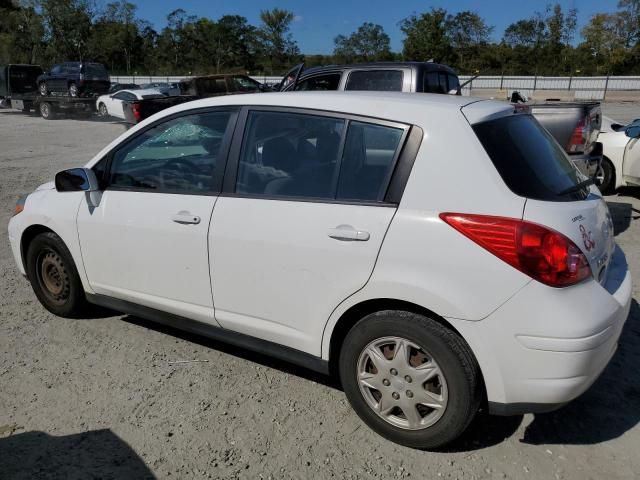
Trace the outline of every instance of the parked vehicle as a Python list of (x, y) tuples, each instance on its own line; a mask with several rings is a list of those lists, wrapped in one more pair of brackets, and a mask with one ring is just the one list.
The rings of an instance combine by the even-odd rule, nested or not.
[(240, 93), (255, 93), (265, 91), (270, 91), (270, 88), (246, 75), (236, 74), (222, 74), (218, 75), (211, 75), (191, 78), (180, 82), (180, 89), (182, 94), (202, 98)]
[(142, 84), (140, 88), (147, 89), (155, 89), (166, 95), (172, 96), (179, 95), (182, 93), (178, 82), (173, 83), (163, 82), (155, 82), (153, 83)]
[(141, 86), (137, 84), (131, 83), (111, 83), (111, 85), (109, 89), (108, 94), (112, 94), (122, 90), (137, 90), (141, 88)]
[(621, 124), (607, 117), (603, 117), (601, 130), (598, 139), (603, 144), (603, 157), (602, 168), (600, 172), (601, 182), (600, 188), (606, 193), (612, 193), (618, 188), (631, 185), (640, 186), (640, 147), (638, 136), (640, 122), (639, 118), (627, 125)]
[(52, 93), (67, 94), (72, 97), (88, 96), (107, 93), (111, 85), (108, 73), (104, 65), (97, 63), (67, 62), (54, 65), (51, 70), (38, 77), (37, 82), (39, 91), (42, 96), (48, 96)]
[(198, 99), (226, 95), (270, 91), (270, 88), (245, 75), (232, 74), (228, 75), (214, 75), (190, 78), (179, 83), (182, 94), (178, 97), (172, 96), (168, 98), (148, 99), (127, 102), (123, 106), (126, 122), (135, 124), (162, 110), (178, 104)]
[(111, 116), (123, 119), (125, 119), (123, 107), (125, 102), (134, 102), (138, 100), (148, 99), (165, 98), (166, 96), (156, 89), (139, 89), (137, 90), (122, 90), (115, 93), (100, 96), (96, 101), (96, 107), (99, 114), (104, 117)]
[(43, 71), (40, 65), (12, 64), (7, 65), (0, 65), (0, 106), (5, 108), (10, 107), (18, 109), (28, 113), (30, 109), (29, 103), (25, 103), (22, 98), (26, 95), (32, 95), (36, 88), (36, 80)]
[(534, 103), (529, 105), (531, 112), (543, 127), (547, 129), (564, 149), (580, 171), (589, 177), (595, 177), (602, 161), (602, 145), (597, 142), (602, 120), (600, 102), (586, 102), (556, 102)]
[[(456, 72), (447, 66), (429, 62), (376, 62), (350, 65), (334, 65), (305, 69), (303, 64), (297, 65), (284, 77), (280, 91), (331, 90), (360, 91), (394, 91), (451, 94), (461, 95), (461, 86)], [(600, 127), (601, 117), (600, 105), (596, 102), (530, 104), (531, 111), (536, 118), (554, 137), (570, 156), (576, 166), (585, 176), (594, 177), (602, 159), (601, 147), (596, 141)]]
[(337, 373), (349, 401), (362, 420), (387, 439), (410, 447), (433, 448), (451, 441), (465, 430), (482, 404), (496, 415), (548, 411), (576, 398), (596, 380), (613, 355), (631, 304), (631, 278), (623, 252), (615, 245), (612, 220), (599, 190), (581, 177), (557, 143), (539, 123), (505, 103), (443, 95), (308, 92), (286, 94), (234, 95), (186, 103), (166, 110), (124, 133), (81, 168), (66, 170), (19, 201), (9, 225), (9, 240), (19, 271), (28, 277), (39, 301), (57, 316), (79, 316), (93, 303), (255, 350), (326, 373)]
[(373, 62), (369, 63), (324, 66), (305, 69), (303, 64), (296, 65), (285, 77), (279, 88), (280, 91), (334, 90), (359, 91), (394, 91), (453, 94), (461, 95), (459, 78), (453, 69), (445, 65), (429, 62)]

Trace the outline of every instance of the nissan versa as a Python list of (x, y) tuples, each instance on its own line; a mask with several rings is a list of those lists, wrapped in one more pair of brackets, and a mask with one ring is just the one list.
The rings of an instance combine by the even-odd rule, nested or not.
[(586, 391), (610, 361), (630, 308), (631, 282), (624, 254), (615, 244), (611, 217), (599, 190), (578, 172), (554, 139), (531, 117), (507, 104), (455, 96), (394, 93), (296, 92), (219, 97), (187, 103), (160, 112), (123, 134), (82, 167), (67, 170), (19, 201), (8, 229), (15, 260), (46, 309), (60, 316), (81, 316), (93, 303), (264, 352), (318, 371), (338, 375), (350, 404), (369, 427), (392, 441), (416, 448), (436, 448), (461, 435), (481, 406), (498, 415), (556, 409)]

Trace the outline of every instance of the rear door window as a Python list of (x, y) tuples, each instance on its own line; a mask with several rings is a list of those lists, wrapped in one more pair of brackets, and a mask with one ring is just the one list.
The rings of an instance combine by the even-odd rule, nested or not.
[(403, 129), (351, 121), (349, 126), (343, 155), (337, 194), (338, 199), (352, 200), (383, 201), (403, 134)]
[(580, 192), (562, 193), (575, 186), (583, 180), (567, 155), (554, 139), (531, 115), (517, 114), (475, 124), (473, 129), (506, 185), (515, 193), (523, 197), (540, 200), (562, 200), (569, 201), (584, 198)]
[(402, 91), (403, 79), (403, 72), (400, 70), (362, 70), (360, 71), (354, 71), (349, 74), (345, 90), (358, 91)]

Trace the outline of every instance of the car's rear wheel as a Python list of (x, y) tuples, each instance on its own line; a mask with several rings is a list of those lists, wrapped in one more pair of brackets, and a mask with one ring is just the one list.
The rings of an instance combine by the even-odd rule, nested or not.
[(612, 194), (615, 190), (615, 169), (611, 161), (607, 157), (603, 157), (601, 165), (596, 176), (597, 183), (600, 189), (603, 194)]
[(341, 382), (348, 399), (360, 418), (383, 437), (400, 444), (415, 448), (437, 448), (455, 439), (465, 430), (476, 414), (481, 400), (481, 379), (478, 366), (466, 343), (455, 333), (430, 318), (412, 313), (399, 311), (381, 311), (365, 317), (350, 330), (342, 346), (339, 364)]
[(38, 299), (45, 308), (54, 314), (65, 317), (76, 317), (87, 311), (87, 303), (82, 285), (74, 262), (68, 249), (59, 236), (52, 232), (46, 232), (36, 236), (28, 246), (26, 258), (27, 275)]
[(99, 115), (102, 117), (107, 117), (108, 115), (108, 111), (106, 106), (104, 103), (100, 103), (99, 108)]
[(39, 91), (42, 96), (46, 96), (49, 95), (49, 91), (48, 88), (47, 83), (43, 81), (39, 85)]
[(48, 102), (41, 102), (39, 108), (40, 114), (44, 119), (49, 120), (55, 119), (56, 115), (56, 113), (52, 105)]
[(79, 90), (76, 84), (74, 83), (70, 83), (68, 88), (68, 92), (71, 97), (78, 97), (79, 95)]

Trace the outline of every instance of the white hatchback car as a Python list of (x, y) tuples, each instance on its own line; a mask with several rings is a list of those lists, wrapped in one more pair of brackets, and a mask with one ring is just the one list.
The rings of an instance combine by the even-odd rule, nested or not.
[(8, 229), (15, 259), (44, 307), (60, 316), (79, 316), (90, 303), (100, 305), (257, 350), (315, 370), (338, 375), (348, 398), (358, 415), (375, 431), (399, 444), (428, 449), (450, 442), (465, 430), (482, 404), (495, 414), (547, 411), (569, 402), (592, 384), (611, 359), (630, 308), (631, 282), (625, 258), (615, 243), (611, 217), (598, 189), (585, 181), (550, 135), (531, 117), (504, 103), (444, 95), (390, 93), (303, 92), (228, 96), (190, 102), (158, 113), (112, 142), (83, 167), (64, 171), (19, 202)]

